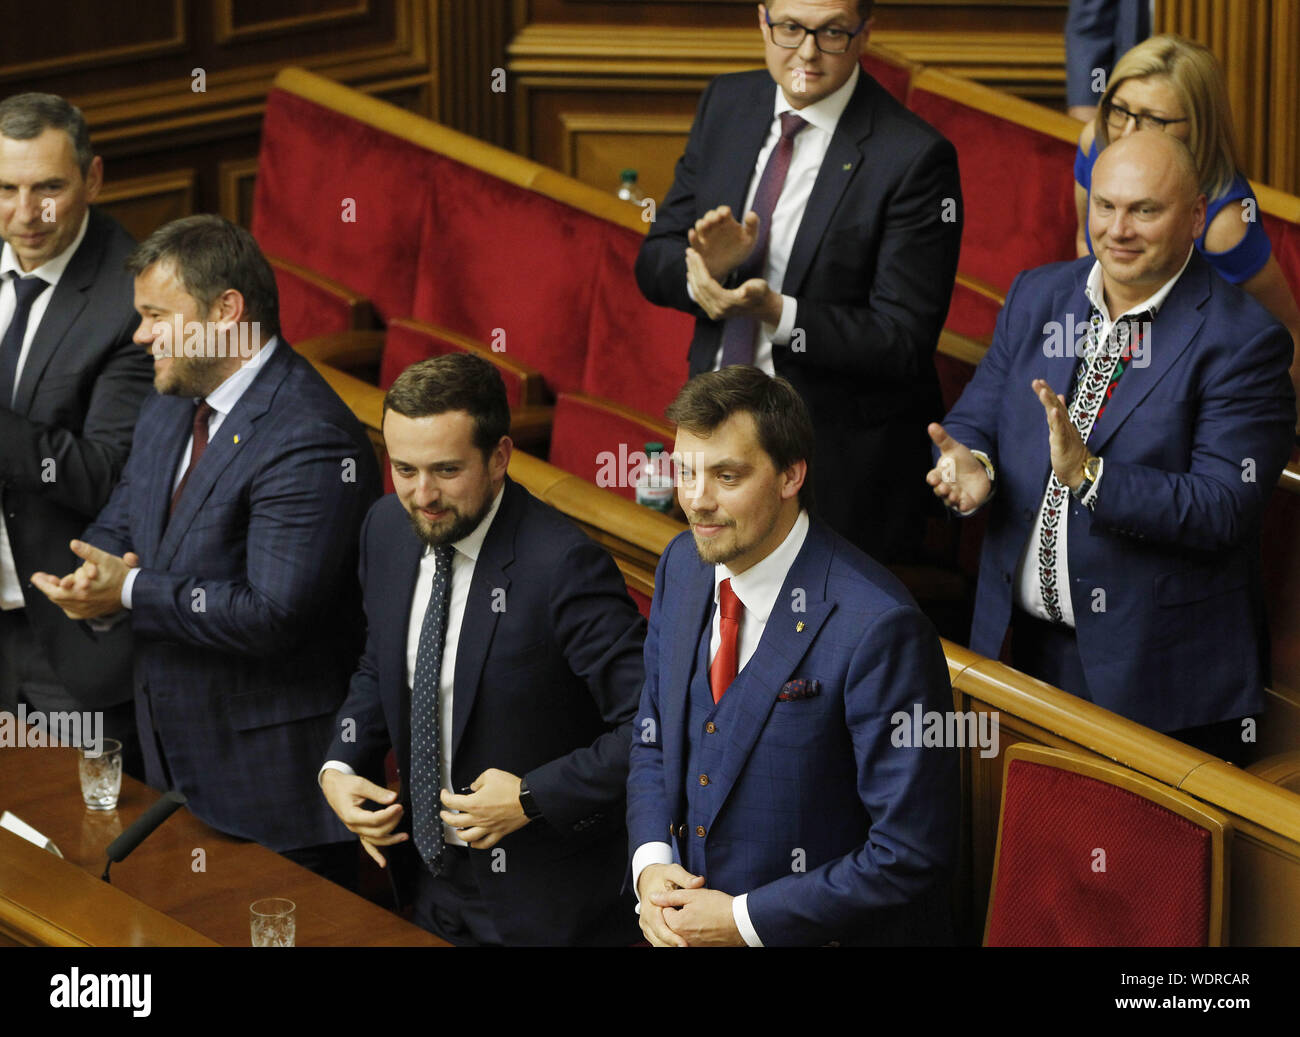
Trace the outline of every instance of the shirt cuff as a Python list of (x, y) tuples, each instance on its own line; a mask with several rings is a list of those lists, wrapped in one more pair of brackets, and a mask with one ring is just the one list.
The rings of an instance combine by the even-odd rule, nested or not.
[(325, 771), (330, 770), (336, 770), (344, 773), (348, 775), (355, 775), (355, 771), (351, 766), (344, 762), (335, 760), (328, 760), (320, 769), (317, 778), (319, 785)]
[(968, 517), (979, 511), (992, 497), (996, 491), (996, 469), (987, 454), (983, 451), (972, 449), (971, 453), (985, 468), (990, 480), (990, 491), (988, 497), (974, 508), (964, 511), (954, 512), (960, 517)]
[(688, 278), (687, 277), (686, 286), (687, 293), (692, 303), (698, 305), (698, 300), (697, 300), (692, 287)]
[(1080, 503), (1091, 510), (1095, 506), (1096, 499), (1099, 485), (1101, 481), (1104, 470), (1104, 460), (1098, 457), (1098, 474), (1089, 490), (1080, 499)]
[(751, 922), (747, 908), (747, 894), (742, 894), (733, 898), (732, 908), (734, 921), (747, 946), (752, 947), (760, 947), (764, 946), (757, 934)]
[(132, 595), (134, 583), (139, 574), (140, 570), (138, 567), (129, 570), (125, 576), (121, 592), (121, 602), (125, 609), (132, 609)]
[(640, 914), (640, 900), (638, 888), (640, 874), (647, 867), (654, 864), (672, 864), (672, 846), (666, 842), (649, 842), (638, 847), (633, 856), (632, 863), (632, 877), (633, 891), (637, 898), (636, 913)]
[[(797, 312), (797, 299), (786, 295), (782, 295), (782, 312), (779, 322), (771, 335), (771, 344), (784, 346), (788, 344), (794, 329)], [(765, 325), (765, 330), (769, 326)]]

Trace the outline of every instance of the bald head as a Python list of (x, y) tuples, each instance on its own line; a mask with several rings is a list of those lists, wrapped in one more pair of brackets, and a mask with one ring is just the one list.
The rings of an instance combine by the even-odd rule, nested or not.
[(1160, 131), (1145, 130), (1117, 140), (1104, 149), (1093, 166), (1089, 207), (1089, 230), (1095, 255), (1101, 264), (1108, 308), (1114, 317), (1151, 296), (1180, 270), (1196, 239), (1204, 231), (1206, 202), (1200, 191), (1194, 159), (1182, 141)]

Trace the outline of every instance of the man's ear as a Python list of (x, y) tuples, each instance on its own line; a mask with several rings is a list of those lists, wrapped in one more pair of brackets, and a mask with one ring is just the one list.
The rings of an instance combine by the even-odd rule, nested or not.
[(781, 493), (782, 500), (788, 500), (797, 497), (807, 478), (808, 472), (808, 465), (804, 458), (794, 462), (782, 472)]
[(103, 181), (103, 167), (102, 158), (96, 154), (92, 159), (85, 175), (86, 189), (86, 199), (88, 203), (93, 203), (99, 194)]

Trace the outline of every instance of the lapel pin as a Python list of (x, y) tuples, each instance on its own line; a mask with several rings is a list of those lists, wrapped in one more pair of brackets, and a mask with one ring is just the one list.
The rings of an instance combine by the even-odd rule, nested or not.
[(798, 621), (796, 625), (796, 632), (802, 632), (806, 624), (802, 621)]
[(233, 437), (233, 443), (237, 445), (240, 440), (239, 434), (235, 434)]
[(845, 163), (842, 167), (843, 171), (849, 171), (852, 167), (852, 163)]

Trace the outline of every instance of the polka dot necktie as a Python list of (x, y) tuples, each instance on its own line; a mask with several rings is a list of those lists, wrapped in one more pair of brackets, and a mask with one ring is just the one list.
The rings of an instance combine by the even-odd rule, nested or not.
[(434, 874), (439, 874), (443, 861), (443, 826), (439, 816), (441, 806), (439, 796), (442, 770), (439, 689), (443, 651), (446, 634), (453, 548), (450, 544), (433, 547), (436, 566), (431, 592), (421, 627), (412, 692), (411, 719), (411, 771), (410, 792), (413, 814), (413, 833), (416, 847), (425, 863)]

